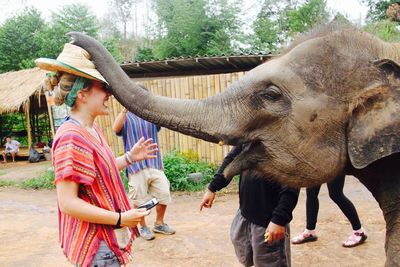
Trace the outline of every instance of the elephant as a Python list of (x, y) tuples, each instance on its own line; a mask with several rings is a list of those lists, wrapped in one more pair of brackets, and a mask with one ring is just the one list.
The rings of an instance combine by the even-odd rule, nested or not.
[(400, 44), (388, 43), (351, 25), (335, 22), (315, 28), (309, 32), (300, 36), (273, 58), (249, 71), (239, 80), (232, 84), (221, 94), (201, 100), (185, 100), (157, 96), (139, 86), (129, 78), (103, 46), (94, 39), (81, 33), (70, 33), (74, 44), (82, 47), (90, 53), (97, 68), (110, 84), (112, 93), (120, 103), (139, 116), (158, 125), (211, 142), (233, 145), (248, 144), (248, 148), (239, 155), (225, 170), (226, 177), (231, 178), (242, 170), (250, 168), (264, 173), (281, 183), (296, 187), (308, 187), (325, 183), (340, 174), (354, 175), (365, 185), (380, 205), (386, 224), (385, 250), (386, 254), (386, 266), (400, 266), (400, 140), (397, 136), (400, 129), (400, 67), (396, 62), (400, 60)]

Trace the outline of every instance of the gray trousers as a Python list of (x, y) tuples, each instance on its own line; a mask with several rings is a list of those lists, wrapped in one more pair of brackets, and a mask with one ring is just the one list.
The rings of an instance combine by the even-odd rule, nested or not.
[(119, 261), (118, 260), (116, 256), (107, 245), (104, 241), (101, 241), (99, 248), (95, 255), (91, 264), (91, 267), (120, 267)]
[(266, 228), (263, 227), (250, 222), (241, 215), (241, 211), (239, 209), (233, 221), (231, 227), (231, 239), (239, 262), (245, 266), (252, 266), (261, 267), (265, 266), (272, 267), (290, 267), (291, 263), (290, 250), (290, 242), (289, 233), (290, 235), (289, 225), (286, 226), (285, 238), (279, 241), (274, 242), (269, 246), (264, 240), (264, 235)]

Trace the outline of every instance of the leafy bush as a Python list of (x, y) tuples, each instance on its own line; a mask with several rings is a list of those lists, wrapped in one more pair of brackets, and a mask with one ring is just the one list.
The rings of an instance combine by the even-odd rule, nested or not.
[(124, 169), (120, 171), (120, 176), (124, 186), (125, 191), (128, 193), (129, 189), (128, 184), (129, 181), (126, 174), (126, 170)]
[[(15, 182), (11, 181), (6, 181), (0, 182), (0, 187), (11, 186), (15, 186), (26, 189), (53, 189), (55, 188), (54, 183), (55, 176), (54, 171), (46, 171), (45, 173), (40, 176), (39, 177), (26, 180), (20, 183)], [(125, 169), (120, 171), (121, 178), (126, 192), (128, 192), (128, 180), (125, 173)]]
[(154, 51), (150, 48), (138, 48), (138, 49), (135, 56), (135, 60), (139, 62), (154, 60), (155, 58), (153, 52)]
[(390, 42), (399, 42), (400, 40), (400, 32), (398, 28), (398, 23), (387, 20), (382, 20), (384, 21), (374, 22), (366, 25), (363, 29), (368, 32), (380, 38), (385, 41)]
[(26, 180), (20, 183), (18, 186), (25, 189), (53, 189), (55, 188), (54, 183), (55, 175), (53, 171), (46, 171), (46, 172), (37, 178), (34, 178)]
[[(197, 157), (190, 154), (185, 154), (174, 151), (173, 152), (166, 154), (163, 159), (164, 165), (164, 170), (166, 175), (170, 181), (171, 191), (196, 191), (204, 189), (206, 185), (210, 182), (217, 169), (215, 165), (204, 162), (199, 161), (196, 159)], [(200, 181), (194, 181), (187, 176), (191, 173), (202, 173), (203, 177)]]
[(8, 180), (0, 180), (0, 187), (9, 187), (16, 186), (17, 184), (17, 182)]

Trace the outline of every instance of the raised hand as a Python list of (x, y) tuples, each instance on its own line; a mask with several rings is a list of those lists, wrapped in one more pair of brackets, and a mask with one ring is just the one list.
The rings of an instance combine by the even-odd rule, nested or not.
[(139, 140), (132, 148), (128, 153), (132, 161), (138, 161), (146, 159), (156, 158), (157, 156), (158, 146), (156, 143), (152, 143), (152, 139), (150, 138), (146, 140), (145, 141), (143, 137), (139, 139)]

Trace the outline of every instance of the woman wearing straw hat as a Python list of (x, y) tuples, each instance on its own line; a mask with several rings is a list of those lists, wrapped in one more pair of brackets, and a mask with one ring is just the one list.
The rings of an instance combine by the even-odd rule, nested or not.
[(59, 238), (65, 254), (70, 261), (77, 266), (118, 266), (128, 263), (131, 255), (130, 250), (133, 239), (138, 233), (136, 225), (143, 217), (150, 213), (144, 209), (131, 209), (119, 175), (119, 171), (135, 161), (156, 157), (157, 146), (150, 139), (146, 140), (142, 139), (129, 151), (123, 156), (115, 159), (104, 137), (94, 122), (97, 115), (108, 115), (108, 100), (110, 93), (106, 90), (107, 82), (95, 68), (88, 53), (81, 48), (70, 44), (65, 44), (64, 49), (57, 59), (38, 58), (35, 62), (39, 68), (56, 72), (57, 84), (55, 88), (55, 104), (65, 103), (71, 107), (71, 114), (57, 131), (54, 141), (52, 151), (59, 211)]

